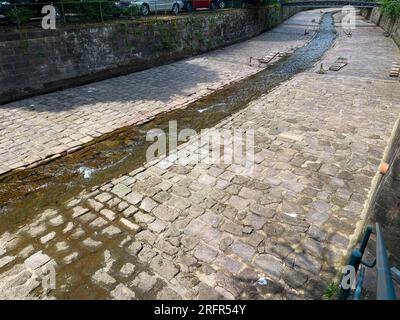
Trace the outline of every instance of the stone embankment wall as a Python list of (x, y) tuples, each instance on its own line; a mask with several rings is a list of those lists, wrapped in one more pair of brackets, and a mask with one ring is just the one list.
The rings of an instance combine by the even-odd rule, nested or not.
[(51, 91), (144, 69), (208, 51), (248, 39), (274, 27), (301, 9), (295, 8), (260, 7), (262, 8), (242, 9), (210, 12), (210, 14), (184, 15), (169, 19), (150, 20), (143, 22), (125, 22), (62, 28), (55, 30), (21, 31), (13, 33), (0, 33), (0, 103), (18, 99), (28, 95)]
[[(390, 254), (391, 265), (396, 265), (399, 269), (400, 263), (400, 249), (399, 245), (400, 241), (400, 152), (400, 123), (398, 123), (393, 131), (392, 140), (387, 149), (385, 157), (383, 161), (389, 163), (389, 169), (387, 173), (381, 176), (377, 182), (369, 210), (369, 222), (380, 222), (384, 228), (384, 236), (386, 245)], [(390, 36), (400, 49), (400, 18), (394, 19), (387, 15), (382, 13), (378, 7), (373, 9), (363, 9), (360, 14), (382, 28), (386, 32), (386, 36)]]
[(389, 15), (382, 13), (380, 8), (376, 8), (372, 9), (363, 9), (361, 12), (362, 16), (363, 16), (382, 28), (384, 30), (390, 35), (396, 44), (400, 47), (400, 17), (396, 19), (391, 18)]

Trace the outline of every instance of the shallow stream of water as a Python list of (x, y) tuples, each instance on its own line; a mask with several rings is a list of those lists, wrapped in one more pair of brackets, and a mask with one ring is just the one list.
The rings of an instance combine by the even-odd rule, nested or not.
[(44, 165), (9, 176), (0, 181), (0, 233), (4, 230), (9, 230), (21, 223), (27, 218), (44, 209), (50, 207), (56, 208), (61, 206), (64, 201), (76, 195), (85, 188), (104, 183), (120, 175), (125, 174), (141, 166), (145, 161), (146, 148), (154, 142), (146, 142), (146, 133), (153, 128), (163, 129), (167, 134), (169, 120), (178, 120), (178, 129), (190, 128), (198, 132), (202, 129), (212, 127), (228, 116), (246, 107), (248, 103), (266, 93), (276, 86), (297, 74), (312, 67), (332, 45), (335, 39), (335, 30), (332, 13), (325, 13), (322, 18), (319, 30), (313, 39), (305, 46), (297, 50), (291, 55), (251, 77), (229, 86), (191, 104), (187, 108), (178, 110), (162, 115), (147, 123), (139, 126), (127, 128), (105, 139), (71, 154)]

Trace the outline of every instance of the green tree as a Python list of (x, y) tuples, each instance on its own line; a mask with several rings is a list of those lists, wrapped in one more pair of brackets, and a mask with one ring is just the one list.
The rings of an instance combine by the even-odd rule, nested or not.
[(388, 14), (393, 18), (395, 18), (400, 17), (400, 0), (383, 0), (382, 2), (382, 6), (383, 12)]
[(17, 7), (12, 9), (5, 12), (4, 14), (8, 20), (12, 22), (13, 23), (18, 24), (16, 23), (22, 24), (29, 21), (29, 20), (35, 16), (35, 12), (32, 10), (28, 8), (24, 7)]

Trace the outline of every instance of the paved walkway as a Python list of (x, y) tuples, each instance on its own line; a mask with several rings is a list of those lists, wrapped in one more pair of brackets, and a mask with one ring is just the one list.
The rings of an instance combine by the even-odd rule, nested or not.
[[(99, 187), (94, 188), (69, 201), (65, 210), (49, 209), (16, 232), (3, 234), (0, 238), (0, 297), (112, 298), (117, 299), (129, 298), (208, 299), (214, 298), (275, 299), (321, 298), (325, 289), (339, 269), (357, 224), (362, 221), (362, 211), (370, 186), (400, 109), (400, 82), (387, 79), (391, 60), (399, 57), (398, 50), (390, 39), (383, 37), (381, 29), (359, 23), (365, 27), (357, 28), (350, 39), (340, 31), (336, 46), (324, 58), (324, 65), (340, 56), (349, 57), (349, 65), (340, 71), (318, 74), (313, 70), (297, 75), (268, 94), (254, 101), (244, 110), (220, 124), (219, 128), (255, 128), (255, 167), (252, 174), (243, 174), (236, 165), (210, 164), (177, 165), (173, 159), (152, 163)], [(43, 265), (56, 264), (57, 290), (43, 290), (38, 279)], [(183, 146), (193, 155), (201, 153), (202, 149), (194, 140)], [(255, 284), (260, 278), (267, 279), (267, 285)], [(369, 43), (365, 43), (366, 37), (378, 40)]]
[(161, 113), (184, 106), (228, 84), (240, 80), (258, 72), (264, 67), (254, 63), (250, 67), (249, 62), (250, 57), (260, 58), (272, 52), (289, 52), (296, 47), (304, 45), (314, 32), (305, 35), (305, 29), (313, 30), (317, 24), (321, 14), (317, 11), (297, 14), (273, 30), (248, 41), (192, 58), (128, 75), (32, 98), (0, 106), (0, 175), (13, 169), (27, 166), (51, 156), (56, 156), (64, 152), (73, 150), (101, 135), (122, 127), (140, 123), (148, 120)]

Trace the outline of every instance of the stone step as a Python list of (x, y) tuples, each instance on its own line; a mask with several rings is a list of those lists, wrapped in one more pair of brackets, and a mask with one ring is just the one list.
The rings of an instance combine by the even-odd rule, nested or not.
[(279, 52), (272, 52), (260, 59), (257, 60), (261, 63), (269, 64), (267, 63), (269, 63), (276, 57), (279, 55)]
[(330, 67), (329, 70), (332, 71), (338, 71), (344, 67), (348, 64), (348, 59), (343, 57), (339, 57)]
[(400, 71), (400, 63), (398, 62), (392, 62), (392, 64), (389, 75), (391, 77), (399, 77)]

